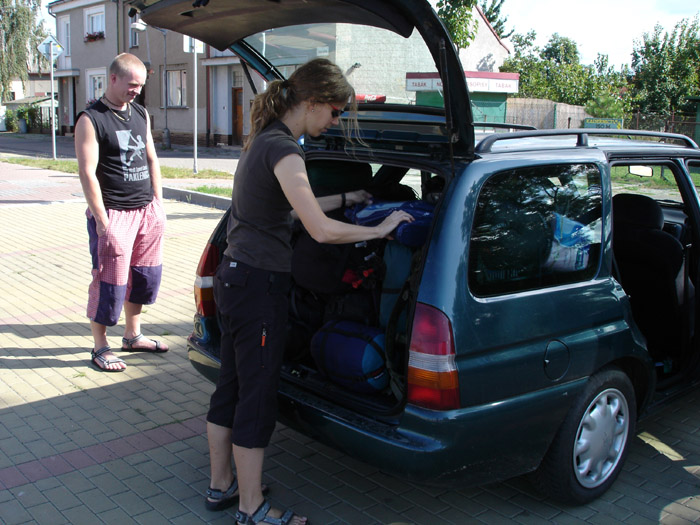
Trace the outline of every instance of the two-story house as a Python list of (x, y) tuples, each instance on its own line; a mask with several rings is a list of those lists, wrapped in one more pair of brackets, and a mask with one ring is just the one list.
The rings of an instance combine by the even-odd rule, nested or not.
[[(148, 27), (145, 33), (132, 29), (132, 24), (138, 20), (138, 16), (129, 16), (129, 8), (120, 0), (116, 2), (100, 0), (57, 0), (49, 4), (49, 11), (56, 19), (57, 38), (64, 48), (63, 54), (58, 58), (55, 76), (58, 81), (59, 105), (58, 130), (64, 134), (73, 132), (77, 115), (87, 106), (100, 97), (106, 89), (109, 65), (115, 56), (123, 52), (130, 52), (140, 57), (148, 67), (148, 79), (139, 101), (147, 106), (151, 115), (155, 137), (165, 128), (165, 117), (169, 119), (168, 126), (173, 129), (177, 138), (188, 131), (191, 139), (193, 133), (191, 109), (194, 105), (191, 82), (188, 84), (188, 73), (193, 68), (192, 55), (183, 52), (183, 35)], [(168, 93), (163, 89), (165, 75), (168, 82)], [(204, 93), (199, 100), (206, 100)], [(204, 80), (200, 87), (204, 90)]]
[[(78, 113), (105, 92), (109, 63), (119, 53), (130, 52), (140, 57), (147, 66), (149, 75), (140, 100), (151, 114), (154, 139), (158, 142), (162, 140), (164, 129), (168, 128), (171, 144), (192, 144), (194, 131), (194, 107), (197, 109), (197, 141), (201, 145), (239, 144), (249, 131), (249, 107), (254, 94), (240, 60), (230, 51), (220, 51), (206, 46), (204, 52), (195, 56), (185, 50), (187, 39), (180, 34), (153, 27), (139, 27), (138, 16), (123, 0), (56, 0), (49, 4), (49, 11), (56, 19), (58, 41), (64, 46), (64, 52), (58, 59), (55, 75), (58, 81), (59, 103), (58, 129), (62, 134), (72, 133)], [(331, 25), (325, 33), (332, 36), (327, 46), (312, 46), (306, 51), (278, 57), (274, 64), (286, 74), (309, 59), (321, 54), (336, 62), (347, 74), (359, 94), (369, 99), (406, 95), (407, 78), (391, 78), (362, 64), (362, 57), (392, 48), (377, 41), (378, 32), (373, 29)], [(493, 75), (509, 52), (478, 8), (474, 11), (480, 26), (476, 38), (463, 58), (464, 68)], [(431, 58), (420, 53), (416, 45), (417, 52), (390, 59), (404, 61), (407, 71), (423, 72)], [(285, 50), (284, 40), (292, 35), (282, 30), (261, 35), (261, 45)], [(262, 79), (253, 73), (250, 78), (258, 92), (265, 87)], [(197, 63), (197, 89), (194, 85), (194, 63)]]

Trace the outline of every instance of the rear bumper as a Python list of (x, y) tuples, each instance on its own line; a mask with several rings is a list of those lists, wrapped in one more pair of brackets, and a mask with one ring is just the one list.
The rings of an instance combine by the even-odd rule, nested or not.
[(412, 480), (437, 484), (457, 482), (462, 485), (482, 484), (510, 478), (534, 470), (539, 464), (567, 412), (570, 404), (587, 380), (582, 380), (496, 403), (447, 412), (437, 412), (408, 405), (396, 421), (380, 421), (359, 415), (320, 398), (295, 386), (282, 382), (279, 392), (280, 408), (279, 419), (288, 426), (394, 475)]
[[(532, 471), (539, 465), (567, 412), (572, 401), (588, 380), (583, 379), (494, 403), (445, 412), (434, 411), (408, 405), (395, 418), (377, 419), (359, 414), (283, 380), (278, 391), (279, 409), (278, 419), (288, 426), (389, 473), (403, 478), (426, 483), (472, 485), (488, 483), (506, 479)], [(210, 381), (216, 383), (219, 370), (218, 345), (209, 338), (204, 341), (196, 330), (188, 339), (188, 357), (193, 366)]]
[(194, 328), (192, 333), (187, 339), (187, 344), (188, 358), (195, 369), (211, 382), (216, 384), (218, 379), (220, 364), (219, 354), (220, 340), (218, 326), (215, 319), (201, 316), (197, 313), (194, 317)]

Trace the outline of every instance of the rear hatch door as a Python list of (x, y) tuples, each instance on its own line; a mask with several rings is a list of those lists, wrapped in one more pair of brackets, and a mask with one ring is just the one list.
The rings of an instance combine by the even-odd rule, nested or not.
[[(151, 25), (191, 36), (219, 50), (232, 49), (238, 56), (267, 80), (287, 77), (296, 66), (315, 55), (326, 56), (342, 67), (362, 100), (358, 117), (365, 141), (371, 147), (424, 154), (472, 158), (474, 149), (474, 136), (471, 107), (464, 72), (456, 51), (445, 28), (428, 2), (419, 0), (194, 0), (133, 0), (129, 3), (140, 11), (142, 20)], [(390, 32), (394, 39), (369, 41), (368, 33), (358, 33), (343, 29), (348, 25), (368, 27)], [(426, 51), (413, 56), (413, 46), (406, 52), (395, 50), (396, 34), (404, 40), (421, 39)], [(326, 138), (331, 140), (338, 130), (330, 129)], [(426, 96), (426, 86), (432, 95)], [(426, 82), (415, 82), (416, 77)]]

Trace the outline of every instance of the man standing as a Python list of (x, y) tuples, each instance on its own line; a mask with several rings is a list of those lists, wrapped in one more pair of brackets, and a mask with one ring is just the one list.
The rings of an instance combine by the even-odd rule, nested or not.
[(90, 320), (94, 345), (91, 355), (93, 364), (100, 369), (111, 372), (120, 372), (126, 369), (126, 363), (113, 354), (107, 341), (106, 326), (116, 326), (123, 307), (125, 315), (125, 329), (121, 349), (125, 351), (165, 352), (169, 349), (164, 343), (146, 338), (141, 334), (140, 319), (142, 305), (155, 303), (161, 279), (163, 234), (166, 220), (163, 208), (160, 169), (150, 129), (149, 115), (143, 107), (133, 102), (140, 93), (147, 76), (146, 67), (135, 55), (124, 53), (117, 56), (110, 66), (108, 85), (104, 95), (79, 115), (75, 130), (75, 144), (81, 184), (88, 204), (87, 216), (93, 280), (89, 288), (87, 315)]

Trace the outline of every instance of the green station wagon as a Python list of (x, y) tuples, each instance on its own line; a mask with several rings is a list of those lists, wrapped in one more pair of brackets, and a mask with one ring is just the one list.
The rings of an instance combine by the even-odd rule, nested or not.
[[(339, 128), (303, 140), (310, 182), (318, 194), (367, 189), (381, 202), (421, 203), (431, 208), (420, 242), (405, 244), (396, 238), (361, 247), (310, 247), (301, 225), (294, 237), (296, 265), (290, 299), (289, 343), (279, 389), (280, 420), (295, 429), (395, 475), (428, 483), (483, 484), (533, 472), (537, 486), (554, 498), (579, 505), (603, 494), (618, 476), (635, 433), (636, 421), (649, 407), (695, 384), (700, 354), (694, 329), (698, 312), (694, 287), (700, 276), (700, 206), (693, 179), (700, 173), (700, 150), (689, 137), (621, 130), (508, 130), (493, 126), (475, 126), (464, 74), (455, 48), (430, 5), (422, 0), (204, 0), (136, 0), (131, 2), (147, 23), (190, 35), (220, 50), (231, 49), (247, 71), (254, 70), (265, 79), (283, 78), (297, 65), (322, 52), (347, 69), (358, 93), (383, 91), (387, 102), (359, 104), (359, 135), (350, 143)], [(195, 327), (188, 341), (189, 360), (205, 376), (215, 382), (219, 360), (219, 333), (212, 293), (213, 276), (225, 245), (226, 214), (205, 248), (197, 273)], [(366, 376), (350, 380), (312, 351), (329, 324), (343, 322), (374, 332), (380, 364)], [(406, 72), (438, 73), (441, 85), (429, 96), (408, 89)], [(346, 350), (332, 345), (325, 350), (332, 360)], [(334, 288), (325, 285), (334, 278), (328, 267), (342, 270)], [(249, 90), (261, 89), (261, 82), (251, 74)], [(366, 264), (358, 267), (355, 250), (361, 249)]]

